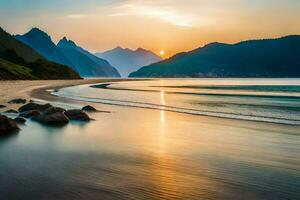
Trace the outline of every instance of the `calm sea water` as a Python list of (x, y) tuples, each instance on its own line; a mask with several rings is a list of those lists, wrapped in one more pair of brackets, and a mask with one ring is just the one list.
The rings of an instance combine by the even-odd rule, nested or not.
[(62, 89), (53, 95), (69, 98), (68, 103), (62, 97), (56, 105), (78, 108), (83, 105), (90, 104), (109, 113), (101, 112), (90, 114), (95, 120), (89, 123), (72, 123), (62, 128), (45, 127), (29, 120), (18, 135), (0, 139), (0, 199), (299, 199), (300, 193), (300, 79), (205, 79), (195, 80), (166, 79), (162, 80), (123, 82), (119, 83), (78, 86)]

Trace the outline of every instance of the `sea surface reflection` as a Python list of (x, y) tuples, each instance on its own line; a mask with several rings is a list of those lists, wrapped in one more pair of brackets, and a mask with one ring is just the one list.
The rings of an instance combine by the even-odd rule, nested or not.
[[(267, 123), (248, 120), (231, 119), (219, 117), (213, 117), (169, 111), (164, 109), (166, 105), (172, 106), (185, 107), (191, 103), (183, 94), (170, 94), (169, 86), (171, 80), (158, 80), (154, 86), (160, 86), (159, 92), (148, 92), (92, 88), (88, 86), (81, 86), (60, 91), (61, 93), (74, 95), (79, 93), (90, 98), (107, 98), (110, 94), (110, 99), (118, 99), (122, 101), (133, 100), (145, 103), (152, 103), (164, 107), (160, 109), (154, 109), (126, 106), (109, 105), (98, 102), (88, 102), (98, 109), (112, 111), (108, 113), (97, 112), (90, 115), (96, 120), (86, 124), (73, 123), (62, 128), (45, 127), (29, 120), (17, 136), (0, 139), (0, 189), (1, 199), (152, 199), (295, 199), (299, 198), (300, 174), (300, 153), (299, 126), (277, 123)], [(287, 101), (291, 107), (299, 104), (299, 100), (275, 99), (274, 103), (285, 107)], [(264, 105), (269, 104), (270, 99), (254, 99), (249, 97), (242, 101), (253, 105), (264, 101)], [(212, 101), (211, 97), (197, 95), (192, 97), (196, 101)], [(74, 101), (72, 106), (79, 107), (88, 103), (81, 101)], [(136, 85), (135, 90), (140, 89), (141, 83), (127, 83)], [(297, 120), (297, 111), (293, 111), (291, 116)], [(145, 82), (145, 88), (149, 88), (149, 82)], [(222, 97), (219, 103), (229, 99)], [(97, 94), (90, 94), (92, 90)], [(212, 97), (214, 101), (219, 99)]]

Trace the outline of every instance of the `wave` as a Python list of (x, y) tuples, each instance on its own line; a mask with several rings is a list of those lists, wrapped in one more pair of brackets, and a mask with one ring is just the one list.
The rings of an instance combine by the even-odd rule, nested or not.
[[(291, 95), (275, 94), (267, 94), (269, 95), (263, 94), (247, 94), (221, 93), (198, 92), (177, 92), (163, 91), (167, 94), (174, 94), (193, 95), (214, 96), (218, 96), (223, 97), (221, 96), (228, 97), (243, 97), (247, 98), (251, 97), (260, 98), (275, 98), (282, 99), (280, 98), (286, 99), (286, 98), (299, 100), (300, 96)], [(108, 87), (112, 84), (106, 83), (108, 84), (91, 85), (90, 87), (94, 88), (110, 90), (126, 91), (145, 92), (152, 92), (159, 93), (160, 91), (161, 90), (141, 89), (119, 88), (115, 87)], [(161, 88), (188, 88), (188, 86), (164, 86)], [(292, 93), (298, 94), (294, 89), (293, 91), (289, 91)], [(162, 87), (160, 86), (150, 86), (154, 88), (157, 87)], [(205, 86), (201, 87), (205, 89)], [(262, 93), (265, 90), (261, 90)], [(198, 87), (193, 87), (196, 88), (200, 88)], [(209, 88), (208, 85), (207, 88)]]
[(245, 120), (252, 121), (265, 122), (282, 124), (293, 125), (300, 125), (300, 120), (293, 120), (286, 118), (267, 116), (269, 117), (247, 114), (239, 114), (231, 112), (226, 112), (214, 111), (195, 109), (179, 107), (159, 104), (150, 103), (134, 101), (124, 100), (120, 100), (105, 98), (88, 97), (76, 95), (72, 95), (64, 93), (60, 93), (52, 92), (53, 95), (72, 99), (81, 101), (111, 105), (131, 107), (149, 109), (159, 110), (164, 111), (180, 113), (194, 115), (206, 116), (233, 119)]

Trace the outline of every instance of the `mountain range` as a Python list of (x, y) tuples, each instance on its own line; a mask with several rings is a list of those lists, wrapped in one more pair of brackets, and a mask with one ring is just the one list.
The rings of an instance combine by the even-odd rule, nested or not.
[(65, 56), (70, 60), (71, 60), (72, 64), (76, 70), (81, 76), (86, 77), (120, 77), (120, 75), (118, 71), (113, 67), (105, 60), (97, 57), (86, 50), (76, 45), (73, 41), (69, 40), (65, 37), (59, 41), (57, 45), (58, 48), (63, 54)]
[(122, 77), (127, 77), (130, 73), (135, 71), (139, 69), (140, 67), (155, 63), (162, 60), (163, 59), (152, 52), (141, 48), (134, 50), (127, 48), (125, 48), (118, 47), (111, 50), (106, 51), (101, 53), (101, 52), (94, 54), (98, 57), (106, 60), (118, 69)]
[(85, 77), (121, 77), (117, 70), (113, 67), (105, 60), (99, 58), (90, 53), (82, 48), (78, 46), (72, 41), (65, 38), (61, 39), (56, 46), (49, 35), (43, 31), (37, 28), (32, 28), (29, 32), (22, 35), (16, 35), (15, 38), (29, 46), (41, 55), (47, 59), (53, 62), (68, 66), (75, 71), (79, 73), (80, 76)]
[(292, 35), (275, 39), (253, 40), (241, 42), (234, 44), (212, 43), (189, 52), (180, 53), (166, 60), (143, 67), (136, 71), (130, 74), (130, 77), (300, 77), (300, 35)]
[(0, 80), (16, 80), (23, 79), (21, 80), (30, 79), (79, 79), (80, 77), (78, 74), (68, 67), (64, 65), (59, 64), (49, 61), (33, 49), (25, 44), (19, 41), (14, 37), (5, 31), (0, 27)]

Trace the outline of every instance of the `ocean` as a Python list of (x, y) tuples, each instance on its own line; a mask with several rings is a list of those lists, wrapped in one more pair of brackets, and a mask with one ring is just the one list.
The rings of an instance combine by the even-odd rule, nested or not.
[(0, 199), (130, 199), (278, 199), (299, 199), (300, 191), (300, 79), (156, 79), (74, 86), (51, 92), (60, 98), (53, 104), (70, 108), (78, 108), (89, 104), (103, 111), (89, 114), (94, 120), (88, 123), (73, 122), (65, 127), (47, 127), (29, 120), (18, 135), (0, 139)]

